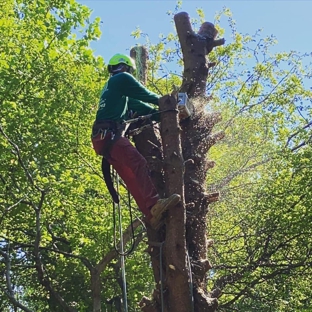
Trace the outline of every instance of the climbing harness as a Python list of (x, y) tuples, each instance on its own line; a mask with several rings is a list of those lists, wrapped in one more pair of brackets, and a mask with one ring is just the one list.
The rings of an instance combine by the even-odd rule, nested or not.
[[(140, 121), (145, 121), (151, 118), (152, 115), (170, 111), (177, 111), (175, 110), (169, 109), (134, 118), (127, 120), (121, 123), (110, 121), (100, 121), (96, 122), (93, 126), (92, 135), (93, 138), (100, 135), (102, 140), (109, 134), (111, 135), (111, 140), (109, 140), (104, 149), (99, 154), (103, 156), (102, 161), (102, 171), (104, 179), (110, 194), (113, 199), (114, 203), (119, 204), (119, 197), (113, 185), (113, 184), (110, 172), (110, 165), (107, 159), (109, 155), (110, 150), (115, 142), (125, 133), (131, 123), (134, 123)], [(154, 126), (148, 124), (132, 130), (130, 130), (128, 135), (136, 135), (148, 127)]]

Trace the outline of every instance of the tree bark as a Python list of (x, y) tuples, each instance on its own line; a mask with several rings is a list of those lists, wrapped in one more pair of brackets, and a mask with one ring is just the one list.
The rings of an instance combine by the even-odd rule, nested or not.
[(187, 262), (187, 255), (185, 233), (185, 222), (186, 218), (185, 214), (184, 197), (184, 183), (183, 179), (184, 167), (181, 145), (180, 134), (180, 127), (178, 123), (178, 113), (176, 96), (166, 96), (160, 99), (160, 111), (168, 111), (161, 115), (161, 133), (164, 157), (164, 167), (166, 198), (175, 193), (181, 195), (182, 200), (176, 207), (169, 210), (166, 220), (166, 247), (165, 251), (166, 265), (166, 283), (168, 294), (168, 305), (169, 311), (176, 312), (187, 312), (191, 311), (191, 297), (189, 283), (189, 274)]
[(207, 22), (203, 23), (197, 34), (193, 31), (188, 14), (184, 12), (175, 15), (174, 19), (183, 55), (184, 67), (183, 80), (180, 92), (186, 92), (193, 103), (193, 116), (181, 122), (182, 131), (181, 135), (183, 155), (188, 164), (185, 169), (184, 181), (185, 185), (185, 200), (187, 209), (186, 232), (187, 247), (191, 261), (192, 272), (193, 271), (195, 311), (215, 311), (217, 307), (217, 298), (210, 298), (211, 295), (207, 292), (207, 276), (206, 272), (212, 267), (207, 257), (207, 224), (206, 220), (209, 203), (218, 200), (218, 194), (206, 194), (205, 184), (207, 171), (213, 163), (207, 160), (207, 155), (211, 146), (224, 136), (222, 132), (215, 136), (211, 134), (213, 127), (222, 117), (218, 114), (205, 115), (204, 110), (195, 103), (198, 101), (207, 101), (206, 90), (206, 83), (208, 75), (209, 67), (206, 56), (214, 47), (224, 43), (224, 39), (216, 40), (217, 32), (213, 24)]
[(94, 269), (90, 270), (91, 278), (91, 291), (93, 303), (93, 312), (101, 312), (101, 284), (100, 273), (96, 268), (92, 268)]
[(139, 81), (143, 84), (145, 85), (147, 81), (147, 76), (148, 66), (147, 62), (148, 58), (148, 50), (143, 46), (135, 46), (137, 47), (133, 47), (130, 51), (130, 56), (135, 60), (136, 64), (136, 76)]

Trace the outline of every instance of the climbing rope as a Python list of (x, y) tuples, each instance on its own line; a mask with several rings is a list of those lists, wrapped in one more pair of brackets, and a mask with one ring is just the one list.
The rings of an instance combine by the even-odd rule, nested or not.
[[(134, 230), (133, 233), (133, 237), (132, 246), (129, 250), (125, 252), (124, 249), (123, 235), (122, 224), (122, 218), (121, 207), (120, 202), (116, 203), (113, 201), (114, 234), (114, 247), (116, 251), (120, 256), (121, 278), (122, 276), (122, 288), (123, 300), (124, 312), (128, 312), (127, 289), (126, 278), (125, 259), (126, 255), (130, 253), (133, 250), (134, 246)], [(117, 245), (116, 232), (116, 205), (118, 208), (118, 214), (120, 243), (120, 247), (119, 249)], [(116, 184), (117, 191), (119, 194), (119, 180), (116, 172), (113, 169), (113, 177)], [(131, 216), (131, 225), (132, 223), (132, 214)], [(132, 229), (133, 231), (133, 226)]]
[[(135, 237), (134, 232), (130, 192), (128, 190), (128, 204), (130, 217), (131, 227), (131, 246), (128, 250), (124, 251), (124, 247), (122, 224), (122, 214), (120, 202), (117, 203), (113, 201), (113, 212), (114, 234), (114, 247), (116, 251), (121, 257), (121, 270), (122, 284), (123, 300), (124, 312), (128, 312), (127, 291), (126, 277), (125, 260), (126, 256), (130, 254), (134, 250), (135, 244)], [(156, 245), (159, 247), (159, 264), (160, 294), (161, 312), (164, 312), (165, 308), (164, 299), (164, 292), (163, 267), (163, 248), (165, 241), (164, 241)], [(189, 289), (191, 301), (191, 312), (194, 312), (194, 302), (193, 283), (191, 265), (190, 257), (187, 251), (187, 260), (189, 279)], [(112, 175), (116, 186), (117, 192), (119, 195), (119, 189), (120, 183), (119, 178), (115, 170), (113, 169)], [(120, 242), (119, 249), (117, 242), (117, 225), (119, 229)], [(116, 206), (118, 209), (118, 226), (116, 220)]]
[[(131, 228), (131, 245), (129, 249), (125, 251), (124, 248), (122, 225), (122, 211), (120, 202), (116, 203), (113, 200), (113, 222), (114, 242), (114, 248), (117, 253), (121, 256), (126, 256), (130, 254), (134, 249), (135, 245), (135, 236), (133, 224), (133, 219), (131, 201), (131, 196), (129, 190), (128, 192), (128, 200), (127, 205), (129, 209), (130, 220)], [(119, 193), (119, 178), (115, 170), (113, 168), (112, 170), (112, 174), (116, 187), (118, 195)], [(118, 249), (117, 236), (117, 232), (119, 232), (120, 239), (120, 246)], [(118, 225), (116, 221), (116, 216), (118, 213)], [(117, 229), (118, 226), (119, 231)]]
[(159, 261), (160, 263), (159, 267), (160, 271), (160, 286), (161, 308), (161, 312), (164, 312), (164, 298), (163, 293), (164, 295), (163, 284), (163, 268), (162, 270), (163, 265), (162, 258), (163, 250), (163, 246), (165, 242), (164, 240), (162, 243), (160, 243)]
[(188, 251), (187, 252), (187, 258), (189, 274), (189, 288), (191, 299), (191, 312), (194, 312), (194, 300), (193, 285), (192, 272), (191, 267), (191, 263)]

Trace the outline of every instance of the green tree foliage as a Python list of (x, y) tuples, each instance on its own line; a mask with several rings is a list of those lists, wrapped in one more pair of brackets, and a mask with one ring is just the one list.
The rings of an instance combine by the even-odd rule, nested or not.
[[(92, 149), (90, 141), (90, 130), (97, 106), (99, 93), (108, 75), (101, 57), (94, 57), (89, 43), (100, 38), (99, 19), (89, 21), (90, 9), (73, 1), (12, 1), (1, 2), (0, 19), (1, 42), (0, 47), (0, 160), (0, 207), (1, 309), (16, 306), (15, 301), (19, 301), (24, 307), (34, 311), (63, 311), (66, 305), (81, 311), (91, 310), (92, 304), (90, 292), (90, 267), (98, 262), (112, 247), (112, 230), (111, 201), (104, 188), (99, 168), (99, 161)], [(112, 266), (102, 278), (106, 286), (105, 298), (109, 298), (120, 292)], [(144, 278), (138, 265), (133, 265), (133, 271)], [(63, 300), (64, 306), (59, 305)]]
[(311, 66), (308, 62), (308, 56), (297, 52), (271, 53), (276, 41), (274, 37), (261, 38), (257, 32), (254, 36), (243, 36), (235, 31), (235, 22), (230, 18), (234, 42), (218, 49), (213, 60), (219, 64), (212, 72), (208, 84), (212, 97), (208, 107), (222, 111), (224, 121), (218, 126), (226, 131), (226, 138), (215, 147), (211, 156), (219, 164), (210, 173), (208, 180), (210, 188), (221, 190), (222, 200), (211, 209), (210, 222), (210, 235), (217, 241), (211, 253), (215, 267), (212, 273), (211, 287), (220, 288), (224, 294), (220, 299), (222, 312), (237, 308), (240, 311), (303, 311), (310, 306), (310, 290), (306, 283), (311, 269), (311, 234), (309, 224), (311, 217), (309, 210), (310, 202), (311, 166), (309, 161), (311, 154), (311, 91), (306, 87), (311, 76)]
[[(215, 246), (210, 251), (210, 258), (214, 266), (211, 272), (208, 288), (223, 291), (220, 300), (220, 311), (308, 311), (311, 304), (310, 298), (311, 292), (307, 282), (311, 273), (311, 233), (309, 225), (311, 221), (310, 204), (311, 164), (311, 90), (307, 87), (311, 78), (311, 64), (309, 60), (310, 55), (294, 51), (286, 52), (274, 52), (277, 41), (273, 35), (264, 38), (259, 29), (254, 35), (238, 33), (230, 11), (226, 9), (215, 17), (220, 37), (225, 36), (227, 44), (214, 50), (209, 54), (210, 74), (207, 83), (207, 98), (194, 100), (197, 107), (204, 106), (206, 111), (211, 112), (217, 111), (221, 112), (223, 120), (216, 129), (225, 131), (226, 137), (214, 147), (208, 157), (218, 164), (208, 173), (207, 184), (209, 191), (221, 191), (221, 200), (212, 206), (209, 217), (209, 237), (215, 240)], [(170, 70), (170, 62), (182, 63), (177, 37), (173, 34), (160, 36), (159, 43), (150, 45), (150, 49), (156, 54), (151, 65), (156, 67), (163, 85), (170, 88), (172, 79), (176, 79), (181, 74)], [(220, 25), (220, 19), (228, 17), (230, 37)], [(198, 18), (191, 21), (195, 26), (204, 21), (204, 12), (198, 9)], [(156, 79), (151, 77), (150, 81), (152, 86)]]

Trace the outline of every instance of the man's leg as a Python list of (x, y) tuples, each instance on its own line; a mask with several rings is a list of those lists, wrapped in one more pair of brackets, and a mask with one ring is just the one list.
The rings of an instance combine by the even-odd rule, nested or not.
[(150, 178), (146, 160), (145, 159), (130, 142), (127, 138), (121, 137), (114, 144), (110, 152), (110, 156), (108, 160), (125, 183), (128, 189), (132, 195), (143, 214), (150, 217), (150, 210), (152, 206), (154, 206), (159, 198), (157, 191)]

